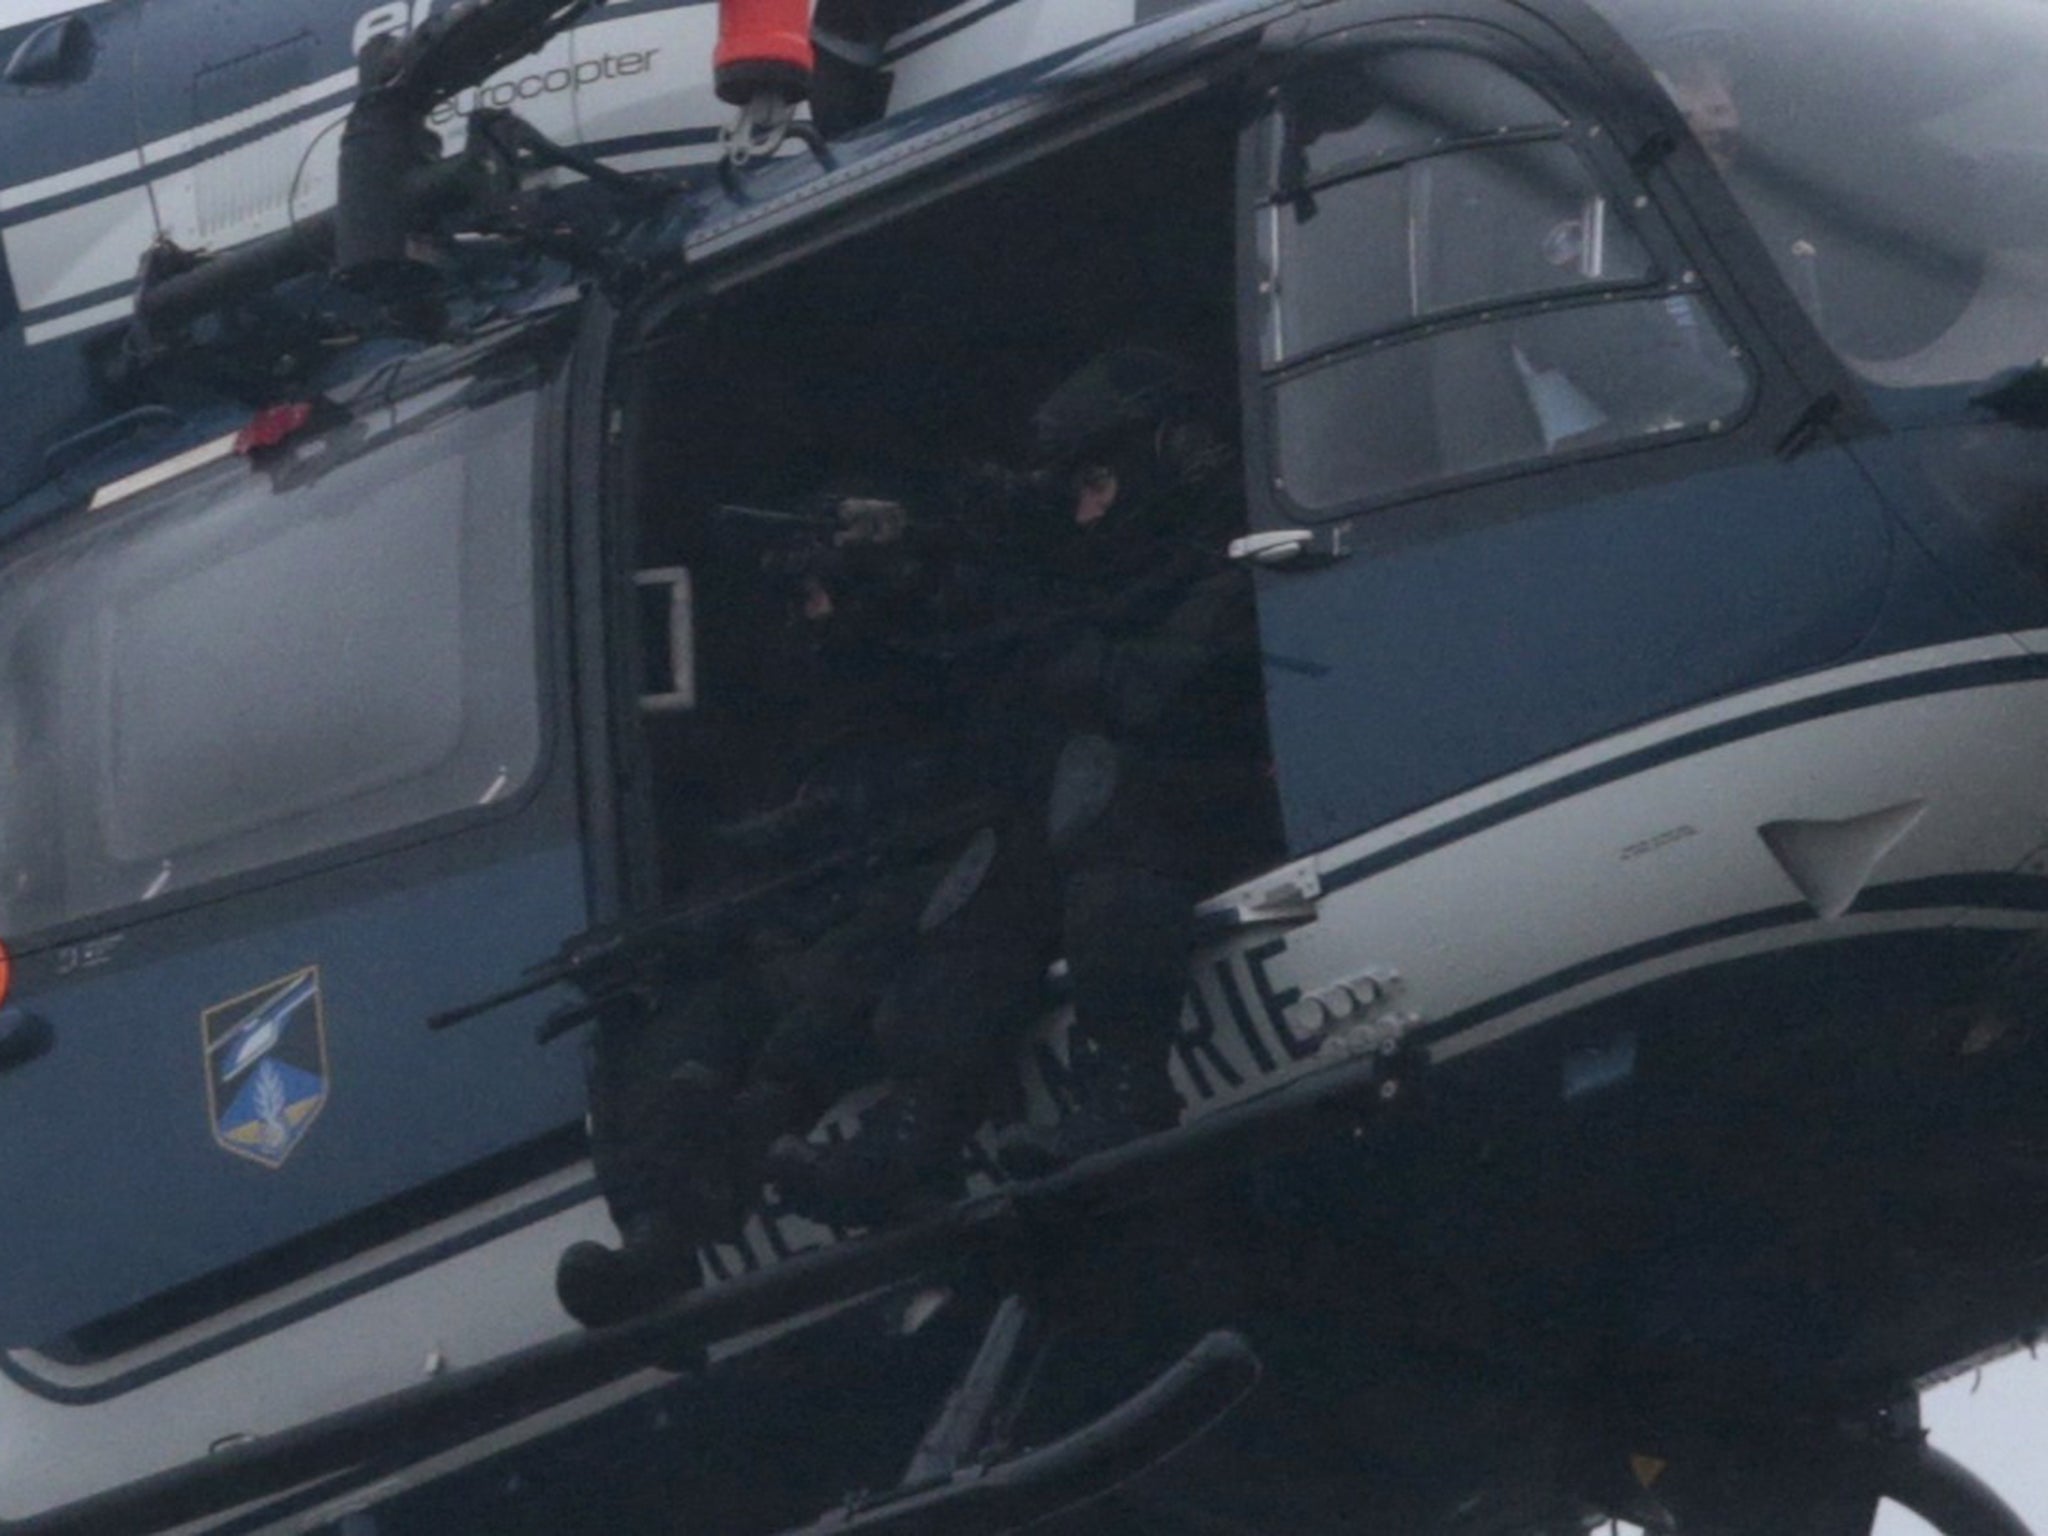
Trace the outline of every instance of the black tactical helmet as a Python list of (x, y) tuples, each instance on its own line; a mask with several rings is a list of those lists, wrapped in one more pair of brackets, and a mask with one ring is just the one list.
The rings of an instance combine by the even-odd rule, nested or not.
[(1032, 423), (1036, 456), (1041, 468), (1054, 470), (1074, 467), (1090, 455), (1116, 446), (1134, 436), (1186, 418), (1195, 404), (1195, 390), (1187, 366), (1169, 353), (1141, 347), (1123, 347), (1100, 354), (1065, 379), (1035, 411)]

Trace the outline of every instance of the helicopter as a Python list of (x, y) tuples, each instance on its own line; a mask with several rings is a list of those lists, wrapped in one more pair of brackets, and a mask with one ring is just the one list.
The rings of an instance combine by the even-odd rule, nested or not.
[[(1887, 1497), (1953, 1536), (2021, 1536), (2019, 1518), (1918, 1433), (1920, 1391), (2035, 1338), (2044, 1322), (2048, 677), (2048, 190), (2038, 89), (2048, 22), (2025, 0), (1441, 0), (859, 2), (722, 8), (723, 98), (708, 4), (109, 2), (44, 8), (4, 28), (0, 454), (0, 1197), (15, 1229), (0, 1287), (0, 1531), (608, 1529), (1326, 1533), (1792, 1529), (1859, 1536)], [(1044, 390), (1111, 337), (1167, 342), (1229, 384), (1259, 615), (1272, 834), (1241, 882), (1208, 898), (1174, 1068), (1183, 1124), (1040, 1180), (976, 1179), (962, 1204), (877, 1232), (833, 1231), (765, 1201), (692, 1292), (616, 1329), (579, 1330), (553, 1296), (555, 1255), (611, 1232), (588, 1160), (576, 1012), (640, 960), (756, 920), (779, 889), (704, 892), (691, 831), (706, 800), (744, 800), (778, 743), (762, 661), (777, 595), (715, 557), (718, 509), (793, 497), (825, 463), (911, 477), (941, 443), (998, 456)], [(1064, 1023), (1056, 997), (1018, 1064), (1028, 1114), (1059, 1113)]]

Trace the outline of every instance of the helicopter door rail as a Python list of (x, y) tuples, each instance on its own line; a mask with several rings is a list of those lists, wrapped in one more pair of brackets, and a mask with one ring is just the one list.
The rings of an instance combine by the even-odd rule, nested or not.
[(1037, 1311), (1015, 1292), (1006, 1296), (991, 1319), (975, 1355), (917, 1449), (900, 1483), (903, 1490), (951, 1477), (991, 1444), (992, 1432), (998, 1432), (1018, 1374), (1019, 1359), (1040, 1334)]
[(1322, 892), (1320, 875), (1312, 859), (1274, 871), (1231, 896), (1200, 904), (1196, 914), (1197, 941), (1210, 941), (1254, 927), (1298, 927), (1317, 920)]

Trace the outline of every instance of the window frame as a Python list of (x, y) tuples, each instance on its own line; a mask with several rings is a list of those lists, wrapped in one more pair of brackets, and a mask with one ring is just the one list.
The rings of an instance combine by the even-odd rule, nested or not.
[[(1544, 474), (1565, 466), (1730, 436), (1759, 411), (1766, 379), (1734, 320), (1604, 120), (1576, 109), (1587, 88), (1522, 37), (1487, 23), (1446, 17), (1427, 26), (1389, 21), (1341, 24), (1307, 39), (1275, 63), (1240, 164), (1241, 336), (1249, 466), (1262, 499), (1285, 523), (1335, 525), (1494, 482)], [(1279, 394), (1289, 381), (1354, 358), (1510, 320), (1630, 302), (1659, 302), (1690, 298), (1727, 339), (1748, 387), (1739, 406), (1710, 422), (1554, 451), (1319, 505), (1299, 501), (1290, 491), (1280, 454)], [(1428, 161), (1495, 147), (1543, 143), (1566, 144), (1650, 259), (1649, 277), (1468, 304), (1415, 317), (1404, 324), (1328, 342), (1274, 364), (1267, 361), (1275, 283), (1283, 282), (1276, 223), (1295, 196)], [(1454, 136), (1391, 153), (1353, 157), (1289, 187), (1281, 177), (1286, 135), (1282, 80), (1341, 53), (1363, 58), (1424, 48), (1476, 59), (1504, 72), (1559, 108), (1559, 124)]]
[[(553, 798), (569, 688), (563, 675), (566, 560), (562, 545), (564, 473), (551, 437), (561, 429), (569, 368), (563, 348), (529, 326), (518, 337), (447, 358), (415, 359), (416, 377), (394, 379), (406, 365), (388, 365), (357, 386), (334, 391), (347, 416), (328, 425), (323, 435), (346, 432), (426, 400), (429, 419), (434, 395), (498, 377), (501, 387), (459, 407), (463, 411), (484, 410), (524, 394), (533, 402), (525, 524), (530, 536), (534, 753), (525, 777), (498, 797), (247, 866), (191, 884), (3, 934), (11, 952), (23, 959), (90, 936), (120, 931), (417, 848), (510, 827), (545, 796)], [(11, 559), (24, 543), (41, 535), (61, 536), (66, 524), (96, 514), (83, 507), (29, 528), (0, 548), (0, 559)], [(152, 487), (142, 494), (165, 498), (220, 469), (207, 462)], [(516, 383), (500, 377), (509, 361), (516, 372)], [(374, 456), (385, 445), (373, 441), (360, 456)]]

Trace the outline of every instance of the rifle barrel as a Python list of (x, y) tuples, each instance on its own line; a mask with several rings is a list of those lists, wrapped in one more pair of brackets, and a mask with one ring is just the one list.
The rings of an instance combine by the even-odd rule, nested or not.
[(823, 530), (835, 530), (840, 526), (838, 518), (825, 514), (805, 513), (733, 503), (720, 503), (713, 509), (717, 514), (740, 519)]
[[(692, 939), (701, 944), (759, 911), (765, 904), (878, 859), (913, 852), (970, 832), (1000, 817), (1000, 798), (985, 793), (896, 835), (848, 846), (820, 859), (717, 898), (673, 904), (565, 939), (556, 955), (533, 966), (522, 980), (484, 997), (431, 1015), (426, 1022), (429, 1030), (443, 1030), (558, 984), (575, 984), (593, 997), (592, 978), (609, 969), (632, 975), (634, 968), (674, 952), (674, 947)], [(572, 1004), (547, 1038), (585, 1020), (565, 1018), (578, 1007)]]
[(430, 1015), (427, 1021), (427, 1029), (435, 1031), (443, 1030), (543, 990), (559, 981), (566, 980), (568, 976), (559, 973), (559, 967), (550, 965), (545, 973), (533, 975), (511, 986), (476, 1000)]

